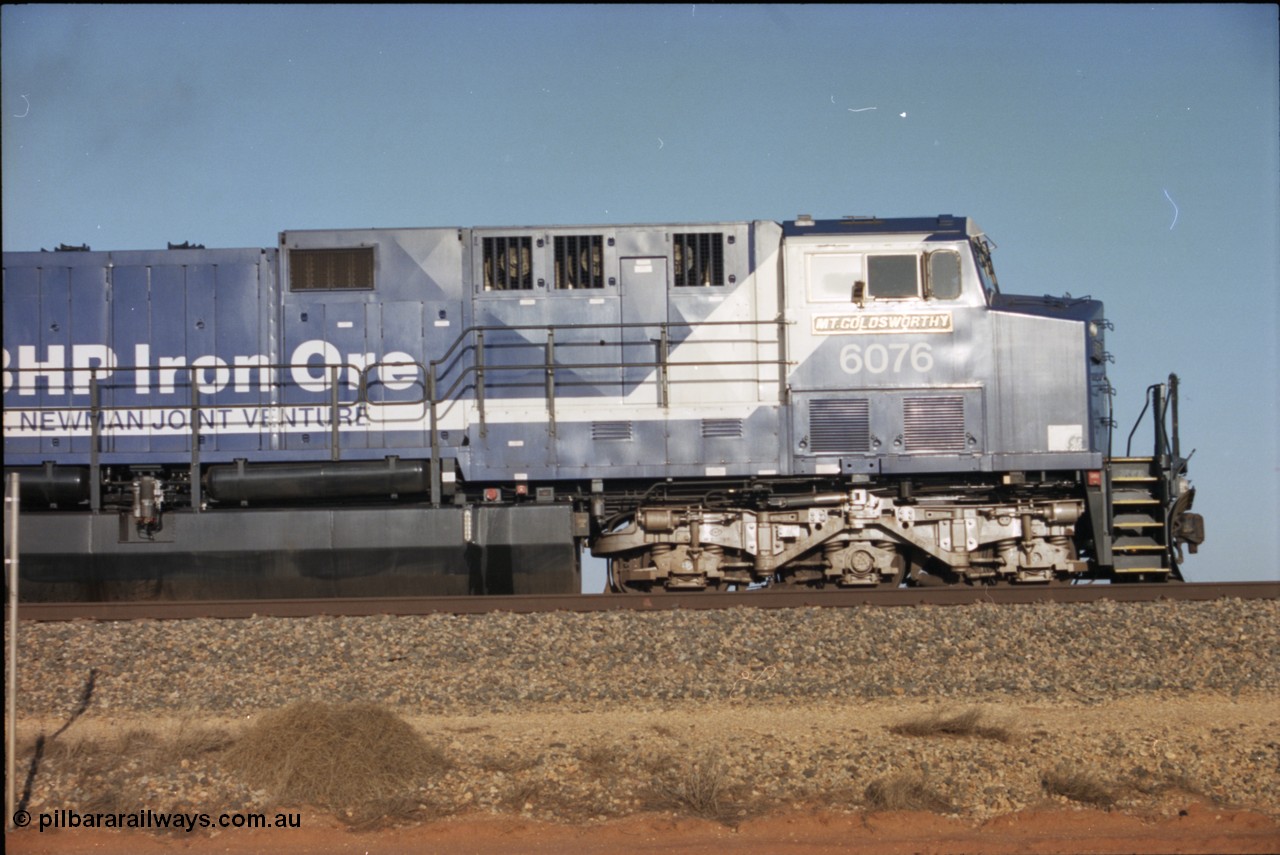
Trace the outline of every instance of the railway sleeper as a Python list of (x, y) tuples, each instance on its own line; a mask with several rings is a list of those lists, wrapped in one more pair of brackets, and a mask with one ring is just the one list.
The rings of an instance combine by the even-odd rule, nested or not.
[(1084, 512), (1080, 500), (1026, 500), (996, 504), (894, 502), (865, 490), (850, 490), (839, 502), (774, 510), (685, 507), (640, 507), (623, 528), (599, 536), (592, 547), (594, 554), (609, 558), (611, 582), (617, 590), (697, 590), (777, 583), (845, 587), (952, 582), (983, 583), (1045, 583), (1081, 575), (1087, 571), (1087, 562), (1078, 560), (1074, 543), (1075, 525)]

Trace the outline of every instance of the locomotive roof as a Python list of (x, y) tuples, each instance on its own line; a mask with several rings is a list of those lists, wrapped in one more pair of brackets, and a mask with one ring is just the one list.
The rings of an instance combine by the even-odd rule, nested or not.
[(890, 234), (909, 232), (929, 233), (940, 238), (964, 239), (979, 232), (976, 226), (966, 217), (945, 214), (934, 217), (902, 218), (852, 217), (818, 220), (802, 215), (796, 219), (783, 222), (783, 232), (786, 237), (811, 235)]
[[(938, 240), (961, 240), (982, 234), (980, 229), (972, 220), (966, 217), (944, 214), (933, 217), (881, 218), (870, 216), (849, 216), (838, 219), (817, 219), (804, 215), (781, 223), (784, 237), (796, 237), (819, 235), (863, 235), (917, 233), (927, 234)], [(5, 250), (5, 265), (21, 265), (20, 260), (27, 256), (33, 261), (46, 259), (50, 253), (46, 250), (36, 251)], [(511, 230), (524, 230), (537, 228), (579, 229), (600, 228), (596, 226), (533, 226), (476, 226), (471, 228), (483, 231), (502, 229)], [(334, 233), (339, 232), (378, 231), (383, 229), (315, 229), (287, 230), (279, 235), (283, 241), (285, 235), (312, 232)], [(87, 245), (70, 247), (64, 245), (58, 248), (60, 254), (72, 255), (92, 252)], [(196, 244), (169, 244), (168, 250), (205, 250), (204, 246)], [(93, 253), (94, 257), (116, 252), (154, 252), (158, 250), (107, 250)], [(697, 226), (730, 225), (725, 223), (702, 222), (688, 224)], [(261, 252), (261, 248), (244, 248), (245, 252)], [(646, 225), (657, 228), (662, 224), (635, 224), (638, 228)]]

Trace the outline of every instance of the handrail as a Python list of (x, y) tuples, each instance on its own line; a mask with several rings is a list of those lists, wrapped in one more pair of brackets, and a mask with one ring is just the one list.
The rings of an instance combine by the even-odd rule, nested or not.
[(100, 437), (98, 425), (98, 413), (100, 409), (100, 392), (98, 379), (95, 372), (90, 379), (90, 409), (91, 433), (90, 456), (90, 509), (95, 512), (101, 510), (101, 486), (99, 453), (100, 455)]
[(193, 511), (199, 512), (201, 503), (200, 460), (200, 453), (199, 449), (201, 437), (199, 428), (200, 418), (200, 392), (198, 383), (193, 383), (191, 387), (191, 426), (192, 434), (190, 446), (190, 452), (191, 456), (189, 474), (191, 497), (191, 506)]
[[(1146, 388), (1144, 405), (1128, 435), (1125, 456), (1132, 456), (1132, 440), (1148, 410), (1152, 411), (1153, 427), (1153, 458), (1162, 459), (1171, 453), (1175, 458), (1179, 456), (1178, 417), (1177, 405), (1179, 380), (1176, 374), (1170, 374), (1167, 384), (1153, 384)], [(1173, 435), (1171, 439), (1169, 432), (1169, 420), (1171, 407)]]
[[(433, 369), (450, 361), (473, 333), (477, 334), (478, 365), (483, 371), (500, 370), (530, 371), (548, 367), (534, 362), (513, 365), (494, 365), (483, 361), (484, 333), (493, 331), (506, 332), (539, 331), (554, 335), (555, 331), (582, 330), (659, 329), (660, 341), (669, 341), (670, 327), (747, 326), (783, 326), (793, 322), (778, 320), (649, 322), (539, 325), (474, 325), (464, 328), (441, 356), (429, 363), (429, 369)], [(763, 364), (772, 365), (779, 364), (781, 359), (746, 361), (702, 361), (673, 363), (668, 361), (604, 363), (580, 363), (562, 364), (556, 367), (575, 369), (608, 368), (638, 368), (668, 366), (693, 366)], [(640, 341), (620, 340), (605, 342), (605, 346), (634, 347), (646, 344)], [(449, 399), (459, 386), (456, 380), (444, 395), (436, 398), (437, 404)], [(461, 369), (459, 380), (476, 372), (476, 365)], [(587, 343), (569, 343), (566, 347), (583, 346)], [(530, 341), (525, 347), (533, 348), (541, 346)]]
[[(557, 370), (656, 369), (658, 406), (666, 410), (670, 404), (670, 370), (686, 367), (779, 366), (779, 385), (783, 384), (786, 361), (783, 328), (791, 322), (780, 316), (772, 320), (716, 321), (685, 321), (536, 325), (474, 325), (464, 328), (441, 356), (428, 364), (427, 386), (429, 390), (432, 467), (431, 479), (432, 504), (439, 504), (442, 491), (438, 429), (440, 405), (455, 403), (470, 379), (474, 378), (473, 399), (481, 438), (487, 435), (485, 379), (493, 371), (544, 372), (543, 399), (547, 408), (548, 435), (556, 437), (556, 374)], [(778, 357), (773, 359), (716, 359), (673, 362), (669, 360), (671, 327), (757, 327), (770, 326), (777, 328), (777, 341), (764, 343), (778, 345)], [(486, 359), (486, 332), (513, 332), (540, 331), (546, 336), (542, 343), (532, 341), (499, 346), (514, 349), (541, 349), (541, 363), (535, 359), (508, 365), (494, 364)], [(557, 332), (603, 330), (620, 332), (627, 329), (658, 330), (658, 338), (646, 341), (628, 341), (620, 336), (615, 340), (595, 343), (557, 341)], [(625, 355), (618, 362), (584, 362), (556, 363), (556, 347), (617, 346)], [(657, 353), (651, 360), (627, 361), (625, 349), (656, 344)], [(456, 375), (442, 391), (441, 366), (447, 366), (444, 375)], [(457, 358), (471, 348), (474, 355), (469, 364)], [(739, 343), (759, 346), (759, 340), (744, 339)]]
[(620, 329), (639, 329), (659, 327), (666, 328), (673, 326), (684, 327), (737, 326), (779, 326), (794, 323), (780, 318), (773, 320), (714, 321), (689, 321), (675, 322), (667, 321), (572, 324), (494, 325), (471, 325), (460, 330), (454, 341), (439, 358), (430, 363), (434, 365), (442, 364), (450, 359), (462, 344), (469, 339), (471, 333), (490, 331), (512, 332), (555, 329), (559, 330)]

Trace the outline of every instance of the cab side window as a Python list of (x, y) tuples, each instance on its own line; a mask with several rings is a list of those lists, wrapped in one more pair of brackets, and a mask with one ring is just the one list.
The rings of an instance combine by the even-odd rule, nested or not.
[(913, 255), (872, 255), (867, 258), (868, 279), (867, 288), (869, 297), (880, 299), (893, 299), (918, 298), (920, 294), (918, 267), (918, 256)]
[(961, 290), (961, 271), (959, 254), (952, 251), (936, 251), (928, 254), (928, 292), (930, 297), (941, 300), (951, 300), (959, 297)]

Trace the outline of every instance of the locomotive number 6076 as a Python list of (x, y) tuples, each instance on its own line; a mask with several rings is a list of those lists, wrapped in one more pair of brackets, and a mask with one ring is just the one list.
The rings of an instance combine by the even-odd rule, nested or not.
[(859, 374), (865, 371), (872, 374), (899, 373), (906, 367), (917, 373), (926, 373), (934, 367), (932, 346), (925, 341), (913, 344), (904, 343), (860, 345), (856, 343), (843, 346), (840, 352), (840, 367), (847, 374)]

